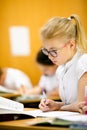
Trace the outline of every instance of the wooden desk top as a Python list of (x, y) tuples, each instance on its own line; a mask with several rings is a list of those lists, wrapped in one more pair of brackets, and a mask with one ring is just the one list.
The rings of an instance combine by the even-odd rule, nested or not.
[(0, 96), (7, 98), (14, 98), (20, 96), (20, 94), (16, 93), (0, 93)]
[[(10, 121), (0, 122), (0, 129), (3, 130), (69, 130), (69, 128), (59, 127), (45, 126), (37, 126), (29, 125), (33, 122), (36, 122), (40, 120), (40, 121), (45, 119), (47, 118), (34, 118), (30, 119), (18, 120)], [(34, 110), (36, 109), (29, 108), (24, 109), (27, 110)]]
[(45, 126), (35, 126), (29, 125), (26, 123), (36, 122), (36, 120), (41, 120), (44, 118), (35, 118), (33, 119), (18, 120), (14, 121), (1, 122), (0, 125), (0, 129), (3, 130), (69, 130), (69, 128), (67, 128), (61, 127), (63, 128), (59, 127)]

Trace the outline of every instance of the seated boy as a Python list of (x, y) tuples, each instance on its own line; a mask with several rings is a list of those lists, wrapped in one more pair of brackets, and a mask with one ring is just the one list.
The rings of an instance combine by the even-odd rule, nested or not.
[(42, 54), (44, 53), (40, 50), (37, 55), (36, 60), (39, 67), (42, 73), (42, 77), (41, 75), (40, 80), (37, 86), (30, 90), (29, 91), (28, 95), (29, 94), (41, 94), (43, 89), (45, 90), (47, 95), (50, 96), (57, 95), (58, 97), (58, 80), (57, 80), (55, 72), (57, 68), (57, 66), (53, 64), (51, 60), (44, 54)]
[(14, 90), (19, 93), (22, 94), (26, 94), (29, 89), (32, 88), (32, 85), (30, 80), (28, 76), (23, 72), (17, 69), (13, 68), (0, 68), (0, 85), (1, 85), (6, 88), (13, 90)]

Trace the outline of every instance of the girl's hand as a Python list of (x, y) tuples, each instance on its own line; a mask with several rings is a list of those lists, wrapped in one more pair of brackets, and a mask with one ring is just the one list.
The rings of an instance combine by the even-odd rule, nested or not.
[(39, 105), (39, 108), (43, 111), (48, 111), (59, 110), (60, 108), (63, 104), (62, 102), (56, 102), (52, 100), (48, 99), (42, 99)]
[(83, 115), (86, 111), (87, 113), (87, 106), (84, 106), (83, 109)]
[(83, 114), (87, 111), (87, 106), (85, 102), (84, 100), (84, 102), (80, 102), (79, 105), (81, 109)]
[(75, 102), (77, 103), (73, 103), (69, 105), (65, 105), (61, 107), (61, 110), (64, 111), (71, 111), (76, 112), (83, 113), (83, 109), (85, 105), (85, 102)]

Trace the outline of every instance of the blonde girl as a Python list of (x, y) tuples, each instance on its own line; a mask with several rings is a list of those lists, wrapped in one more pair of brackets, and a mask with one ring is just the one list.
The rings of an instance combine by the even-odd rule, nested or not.
[(62, 102), (56, 102), (52, 100), (48, 99), (44, 100), (41, 100), (39, 107), (42, 111), (63, 110), (73, 111), (77, 111), (81, 112), (82, 104), (79, 104), (79, 102), (84, 100), (85, 86), (87, 86), (87, 43), (84, 31), (79, 18), (77, 15), (72, 15), (68, 18), (62, 17), (56, 17), (49, 20), (41, 29), (41, 37), (43, 45), (43, 46), (42, 50), (44, 54), (48, 55), (48, 56), (52, 61), (54, 63), (59, 66), (56, 72), (59, 84), (59, 92)]

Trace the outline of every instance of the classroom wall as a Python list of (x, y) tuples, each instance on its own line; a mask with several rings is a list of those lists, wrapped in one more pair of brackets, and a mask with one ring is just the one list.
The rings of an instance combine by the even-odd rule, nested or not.
[[(85, 0), (0, 0), (0, 66), (3, 67), (13, 67), (18, 68), (22, 70), (29, 75), (34, 85), (38, 83), (39, 77), (41, 74), (39, 69), (38, 68), (36, 63), (35, 62), (35, 57), (39, 48), (41, 47), (41, 43), (39, 35), (39, 30), (42, 25), (51, 17), (58, 16), (63, 16), (68, 17), (70, 14), (75, 13), (79, 15), (85, 28), (86, 33), (87, 32), (87, 28), (86, 24), (87, 20), (86, 18), (87, 14), (87, 8), (86, 10), (87, 1)], [(8, 31), (10, 26), (27, 26), (30, 30), (30, 36), (31, 50), (31, 54), (27, 56), (13, 56), (11, 53), (10, 48), (9, 31)]]

